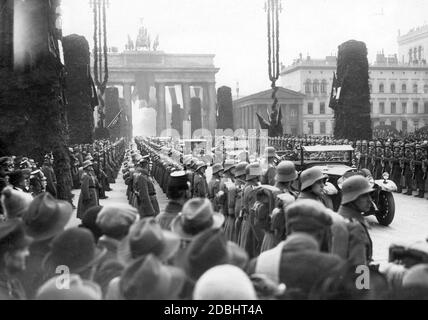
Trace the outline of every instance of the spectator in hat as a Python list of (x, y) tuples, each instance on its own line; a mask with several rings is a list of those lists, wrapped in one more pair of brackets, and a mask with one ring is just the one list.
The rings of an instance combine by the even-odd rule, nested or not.
[(156, 216), (156, 220), (163, 229), (167, 230), (171, 230), (171, 223), (177, 216), (181, 211), (184, 204), (190, 197), (189, 192), (189, 187), (188, 176), (185, 171), (175, 171), (170, 174), (170, 182), (168, 186), (167, 195), (169, 201), (163, 212)]
[(105, 248), (100, 249), (96, 245), (92, 233), (87, 229), (75, 227), (77, 228), (70, 228), (57, 235), (51, 242), (51, 249), (43, 260), (42, 265), (47, 274), (51, 277), (55, 275), (59, 266), (66, 267), (70, 273), (78, 274), (82, 279), (92, 280), (98, 265), (107, 252)]
[(1, 201), (2, 209), (6, 219), (21, 218), (22, 216), (28, 209), (33, 199), (33, 197), (29, 194), (21, 191), (15, 190), (10, 187), (6, 187), (1, 193)]
[(176, 267), (163, 265), (159, 259), (154, 254), (149, 254), (139, 258), (127, 266), (120, 278), (112, 280), (110, 284), (106, 299), (109, 300), (177, 300), (181, 292), (186, 281), (186, 277), (184, 273), (181, 269)]
[(79, 275), (75, 274), (70, 274), (68, 279), (67, 288), (58, 287), (58, 283), (62, 283), (60, 282), (63, 281), (62, 276), (56, 276), (52, 278), (43, 284), (38, 290), (36, 296), (36, 300), (102, 300), (102, 295), (100, 287), (94, 282), (87, 280), (82, 279)]
[(84, 172), (81, 179), (81, 192), (79, 198), (77, 212), (77, 217), (82, 218), (84, 213), (90, 208), (94, 206), (99, 206), (99, 200), (97, 188), (98, 186), (98, 181), (95, 175), (93, 168), (93, 164), (91, 160), (86, 160), (83, 164), (83, 168)]
[(194, 198), (189, 200), (185, 203), (181, 212), (173, 221), (171, 225), (171, 230), (181, 238), (181, 249), (177, 252), (174, 264), (178, 266), (184, 266), (184, 257), (183, 252), (192, 239), (198, 234), (205, 230), (213, 228), (213, 229), (217, 229), (221, 228), (224, 222), (224, 216), (218, 212), (214, 212), (210, 201), (205, 198)]
[(190, 243), (185, 252), (185, 260), (184, 269), (189, 278), (193, 281), (196, 282), (203, 273), (214, 266), (224, 264), (233, 264), (243, 269), (247, 268), (248, 256), (243, 249), (233, 245), (225, 237), (221, 229), (207, 229), (196, 236)]
[(12, 219), (1, 223), (0, 224), (0, 300), (21, 300), (26, 299), (25, 291), (17, 277), (18, 274), (26, 270), (26, 259), (29, 254), (29, 246), (32, 240), (30, 237), (26, 236), (23, 226), (22, 221), (17, 219)]
[(348, 259), (356, 265), (367, 264), (372, 260), (373, 247), (371, 238), (368, 231), (368, 225), (362, 213), (369, 211), (372, 205), (372, 200), (370, 194), (373, 190), (368, 180), (364, 176), (356, 175), (345, 180), (342, 186), (342, 198), (338, 213), (348, 221), (351, 222), (348, 224), (349, 234), (349, 250), (347, 254)]
[(97, 219), (99, 213), (103, 207), (101, 206), (95, 206), (88, 209), (81, 220), (81, 224), (78, 226), (90, 230), (94, 237), (95, 242), (98, 243), (99, 238), (103, 235), (102, 231), (96, 223)]
[(328, 208), (333, 209), (332, 200), (325, 194), (324, 190), (328, 176), (324, 174), (320, 168), (316, 167), (312, 167), (303, 171), (300, 175), (300, 189), (301, 191), (297, 199), (310, 199), (318, 201), (325, 205)]
[(235, 266), (227, 264), (222, 264), (209, 269), (202, 275), (196, 283), (193, 294), (193, 300), (257, 300), (257, 296), (253, 285), (250, 279), (241, 269)]
[(119, 275), (123, 269), (123, 264), (118, 261), (118, 254), (120, 242), (128, 235), (131, 226), (138, 218), (138, 213), (136, 209), (131, 207), (128, 205), (117, 205), (103, 206), (98, 215), (96, 222), (103, 235), (98, 239), (98, 247), (102, 250), (106, 250), (106, 254), (98, 263), (93, 279), (101, 286), (103, 293), (105, 293), (110, 280)]
[(9, 173), (9, 182), (14, 190), (15, 190), (23, 192), (27, 192), (27, 187), (26, 178), (23, 171), (20, 169), (19, 169)]
[(318, 241), (321, 251), (326, 252), (330, 252), (331, 248), (331, 231), (332, 219), (330, 215), (326, 212), (326, 208), (319, 202), (314, 200), (306, 199), (304, 200), (299, 200), (289, 205), (285, 210), (286, 220), (286, 226), (287, 234), (289, 235), (296, 232), (303, 232), (313, 236)]
[(62, 232), (69, 221), (73, 210), (71, 206), (68, 202), (54, 199), (49, 193), (42, 193), (33, 199), (27, 211), (23, 215), (24, 228), (27, 234), (35, 240), (30, 246), (30, 255), (27, 262), (27, 272), (20, 277), (22, 283), (26, 291), (28, 298), (33, 299), (38, 287), (46, 280), (48, 276), (42, 267), (42, 262), (44, 257), (50, 250), (50, 243), (55, 236)]
[(46, 155), (44, 159), (43, 165), (41, 169), (41, 170), (46, 178), (46, 191), (50, 193), (55, 198), (57, 198), (57, 181), (55, 173), (52, 166), (52, 160), (49, 155)]

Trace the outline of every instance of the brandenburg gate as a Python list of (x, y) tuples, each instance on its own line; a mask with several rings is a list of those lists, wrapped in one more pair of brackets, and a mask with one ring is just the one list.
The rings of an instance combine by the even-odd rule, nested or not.
[(168, 54), (161, 51), (138, 51), (130, 50), (119, 53), (108, 53), (108, 59), (109, 73), (108, 86), (123, 86), (123, 97), (126, 103), (126, 112), (132, 123), (132, 103), (133, 97), (137, 96), (139, 100), (149, 101), (150, 97), (154, 93), (156, 102), (155, 107), (157, 113), (156, 118), (156, 134), (159, 135), (164, 130), (172, 127), (167, 118), (166, 101), (165, 93), (166, 88), (179, 85), (181, 89), (184, 113), (183, 120), (190, 120), (191, 108), (191, 89), (198, 87), (201, 94), (201, 124), (203, 129), (209, 129), (213, 135), (216, 125), (216, 99), (215, 76), (219, 69), (214, 66), (214, 54)]

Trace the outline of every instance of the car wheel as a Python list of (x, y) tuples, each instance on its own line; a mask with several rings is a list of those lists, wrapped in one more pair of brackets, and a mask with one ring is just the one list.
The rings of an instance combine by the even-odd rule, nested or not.
[(388, 192), (380, 192), (379, 197), (379, 201), (378, 205), (379, 211), (376, 215), (376, 217), (379, 223), (384, 226), (387, 226), (391, 224), (394, 218), (395, 212), (395, 203), (394, 198), (392, 193)]

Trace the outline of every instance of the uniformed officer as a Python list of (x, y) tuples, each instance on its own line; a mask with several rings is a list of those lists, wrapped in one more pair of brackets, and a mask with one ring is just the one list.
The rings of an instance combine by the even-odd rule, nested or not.
[(77, 218), (82, 218), (86, 211), (91, 207), (99, 205), (99, 199), (97, 190), (98, 182), (93, 169), (93, 164), (90, 160), (86, 160), (83, 164), (83, 169), (84, 171), (82, 176), (81, 185), (81, 190), (78, 203), (77, 214)]
[(424, 198), (425, 190), (425, 183), (423, 165), (425, 161), (424, 148), (422, 144), (417, 144), (416, 147), (416, 153), (415, 170), (415, 174), (416, 186), (418, 190), (418, 194), (414, 196), (416, 197), (421, 198)]
[(141, 218), (146, 217), (153, 216), (157, 216), (159, 213), (159, 206), (156, 195), (156, 191), (152, 179), (149, 174), (149, 155), (145, 155), (139, 162), (139, 166), (141, 167), (140, 173), (137, 179), (137, 208)]
[(266, 171), (264, 171), (262, 176), (261, 179), (261, 184), (267, 184), (273, 186), (275, 183), (275, 178), (276, 172), (275, 161), (276, 161), (278, 156), (277, 156), (275, 148), (271, 147), (267, 147), (265, 151), (265, 156), (267, 159), (267, 166)]
[(405, 187), (407, 190), (405, 194), (408, 195), (412, 195), (413, 189), (413, 182), (415, 171), (415, 161), (414, 144), (412, 143), (406, 143), (404, 147), (405, 147), (405, 165), (404, 169)]
[(298, 195), (298, 191), (292, 187), (292, 183), (297, 179), (298, 175), (293, 162), (289, 161), (281, 161), (277, 167), (275, 178), (275, 187), (281, 190), (282, 193), (287, 193), (291, 195), (296, 199)]
[(224, 170), (223, 166), (219, 163), (215, 163), (211, 168), (212, 168), (212, 177), (208, 184), (208, 198), (211, 202), (213, 206), (214, 211), (219, 212), (220, 212), (222, 208), (221, 209), (220, 192), (220, 185)]
[(353, 228), (348, 228), (356, 240), (352, 248), (349, 249), (353, 251), (348, 253), (348, 258), (351, 258), (353, 265), (366, 265), (372, 260), (373, 244), (368, 229), (368, 225), (362, 214), (369, 211), (372, 205), (372, 200), (370, 194), (373, 190), (367, 179), (359, 175), (355, 175), (345, 180), (342, 186), (342, 196), (341, 205), (338, 211), (340, 215), (348, 220), (353, 224)]
[(196, 198), (204, 198), (208, 196), (208, 185), (206, 180), (205, 171), (207, 167), (206, 163), (202, 161), (198, 161), (195, 165), (196, 168), (195, 171), (193, 186), (193, 197)]

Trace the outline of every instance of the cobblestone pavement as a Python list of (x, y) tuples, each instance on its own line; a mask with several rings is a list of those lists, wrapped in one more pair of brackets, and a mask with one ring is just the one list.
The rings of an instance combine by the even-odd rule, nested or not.
[[(394, 193), (396, 211), (394, 220), (390, 226), (384, 227), (378, 224), (375, 217), (367, 217), (371, 228), (370, 232), (373, 241), (374, 249), (374, 260), (379, 261), (387, 261), (388, 257), (388, 250), (391, 243), (407, 243), (422, 240), (428, 237), (428, 200), (400, 194)], [(126, 188), (121, 171), (115, 183), (110, 185), (113, 190), (106, 193), (109, 198), (100, 201), (101, 205), (105, 205), (111, 203), (128, 203), (126, 197)], [(155, 186), (157, 194), (160, 209), (162, 212), (168, 201), (166, 196), (156, 182)], [(69, 223), (68, 227), (77, 226), (81, 220), (76, 218), (76, 210), (73, 217)], [(77, 206), (80, 190), (73, 190), (75, 197), (73, 202)]]

